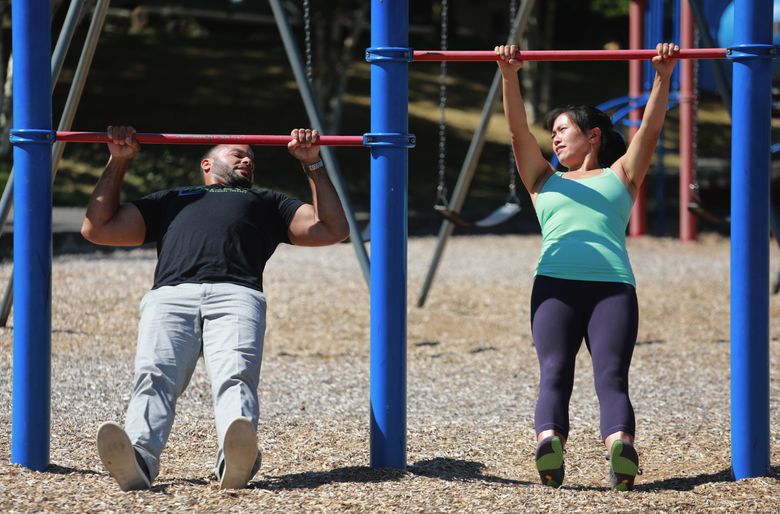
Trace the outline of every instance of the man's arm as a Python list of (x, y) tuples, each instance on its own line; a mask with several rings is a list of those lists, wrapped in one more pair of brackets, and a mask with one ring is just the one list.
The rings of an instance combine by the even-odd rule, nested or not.
[(349, 235), (349, 227), (340, 200), (323, 164), (319, 156), (319, 147), (311, 145), (319, 140), (318, 130), (302, 129), (294, 129), (291, 134), (293, 139), (288, 146), (290, 153), (300, 161), (306, 173), (312, 194), (312, 204), (304, 204), (296, 212), (288, 228), (290, 240), (294, 245), (309, 246), (320, 246), (332, 244), (342, 241)]
[(120, 186), (133, 158), (141, 148), (134, 138), (135, 130), (131, 127), (108, 127), (108, 137), (114, 141), (108, 144), (111, 155), (105, 169), (98, 182), (89, 201), (81, 230), (83, 237), (96, 244), (118, 246), (138, 246), (144, 242), (146, 228), (144, 220), (138, 208), (131, 204), (119, 204)]

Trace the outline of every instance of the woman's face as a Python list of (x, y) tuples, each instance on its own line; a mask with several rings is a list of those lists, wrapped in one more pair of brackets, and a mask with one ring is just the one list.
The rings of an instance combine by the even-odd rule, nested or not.
[(590, 130), (586, 133), (571, 119), (567, 113), (561, 113), (554, 121), (551, 136), (552, 140), (553, 150), (561, 163), (568, 168), (574, 168), (580, 166), (592, 149), (596, 139), (594, 130)]

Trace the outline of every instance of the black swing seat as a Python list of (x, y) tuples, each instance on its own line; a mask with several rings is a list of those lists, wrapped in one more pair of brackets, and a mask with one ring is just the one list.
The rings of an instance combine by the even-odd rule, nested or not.
[[(698, 203), (692, 202), (688, 204), (688, 210), (698, 218), (712, 224), (722, 230), (730, 230), (730, 217), (720, 217), (704, 208)], [(780, 245), (780, 222), (776, 210), (770, 206), (770, 230)], [(771, 286), (772, 295), (780, 293), (780, 269), (778, 269), (774, 280)]]
[(475, 221), (466, 220), (457, 212), (450, 210), (446, 205), (435, 205), (434, 208), (443, 218), (458, 226), (466, 228), (475, 227), (484, 228), (488, 228), (499, 225), (509, 220), (521, 211), (521, 205), (517, 202), (508, 200), (505, 204), (483, 218)]
[[(445, 205), (435, 205), (434, 208), (443, 218), (458, 226), (465, 228), (470, 228), (474, 227), (483, 228), (488, 228), (502, 224), (512, 218), (522, 210), (521, 203), (510, 200), (488, 215), (483, 218), (476, 221), (467, 220), (458, 213), (451, 210)], [(362, 239), (365, 243), (370, 241), (370, 224), (367, 224), (361, 232)]]
[(701, 206), (699, 203), (693, 202), (688, 203), (688, 210), (699, 219), (715, 226), (723, 230), (728, 230), (730, 227), (730, 219), (719, 216)]

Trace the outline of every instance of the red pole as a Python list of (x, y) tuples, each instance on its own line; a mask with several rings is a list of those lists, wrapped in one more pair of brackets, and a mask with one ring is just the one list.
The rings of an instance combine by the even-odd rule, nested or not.
[[(694, 110), (695, 104), (694, 69), (692, 61), (682, 61), (681, 65), (679, 104), (680, 161), (679, 180), (679, 240), (684, 241), (696, 240), (696, 220), (687, 208), (692, 199), (691, 185), (693, 180), (695, 161), (695, 114)], [(681, 10), (680, 43), (682, 48), (694, 46), (694, 26), (689, 2), (685, 0), (680, 3)]]
[[(135, 133), (135, 139), (142, 144), (206, 145), (229, 144), (241, 144), (275, 146), (286, 146), (291, 140), (291, 136), (287, 135), (220, 135), (198, 134)], [(57, 131), (55, 140), (63, 142), (98, 143), (110, 142), (105, 132), (79, 132)], [(323, 146), (363, 146), (364, 136), (321, 136), (318, 145)]]
[[(520, 61), (580, 61), (643, 60), (652, 59), (658, 52), (654, 49), (639, 49), (638, 49), (623, 50), (527, 50), (516, 52)], [(498, 59), (494, 51), (458, 51), (421, 50), (413, 52), (414, 61), (494, 61)], [(727, 55), (727, 48), (707, 48), (695, 49), (689, 48), (680, 52), (678, 59), (724, 59)]]
[[(629, 45), (632, 50), (638, 49), (643, 45), (644, 31), (644, 14), (646, 6), (646, 0), (633, 0), (630, 5), (630, 22)], [(639, 188), (635, 202), (633, 206), (629, 224), (629, 237), (635, 237), (646, 234), (646, 181), (643, 181)], [(642, 62), (635, 60), (629, 63), (629, 96), (636, 98), (640, 97), (644, 91), (642, 83), (643, 77)], [(629, 119), (631, 123), (629, 130), (629, 142), (636, 133), (643, 114), (643, 109), (634, 109), (629, 114)]]

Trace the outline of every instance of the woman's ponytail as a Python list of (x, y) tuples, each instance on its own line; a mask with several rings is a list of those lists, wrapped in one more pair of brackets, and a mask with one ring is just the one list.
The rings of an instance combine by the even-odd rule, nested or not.
[(609, 167), (616, 161), (625, 154), (627, 147), (622, 135), (613, 128), (615, 127), (610, 127), (609, 130), (602, 130), (601, 147), (598, 155), (599, 165), (603, 167)]

